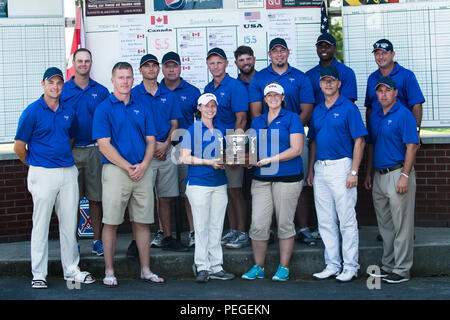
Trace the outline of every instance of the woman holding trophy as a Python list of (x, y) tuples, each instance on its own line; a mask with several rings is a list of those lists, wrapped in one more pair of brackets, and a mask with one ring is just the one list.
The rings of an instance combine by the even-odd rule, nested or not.
[(224, 221), (228, 199), (227, 194), (227, 180), (222, 160), (218, 157), (223, 139), (223, 134), (215, 125), (214, 117), (217, 111), (217, 100), (215, 94), (205, 93), (198, 98), (198, 109), (201, 116), (187, 130), (181, 143), (180, 156), (181, 163), (188, 164), (188, 174), (186, 178), (186, 193), (192, 210), (196, 240), (195, 247), (194, 261), (195, 272), (197, 273), (196, 282), (203, 283), (210, 279), (225, 280), (232, 280), (235, 276), (225, 272), (222, 266), (223, 262), (223, 256), (221, 242)]
[(298, 114), (285, 110), (284, 89), (278, 82), (271, 82), (264, 88), (264, 104), (268, 108), (268, 112), (254, 119), (251, 126), (257, 138), (258, 158), (251, 187), (252, 201), (252, 221), (249, 234), (252, 241), (253, 256), (255, 265), (241, 277), (248, 280), (265, 279), (264, 266), (269, 237), (269, 232), (274, 210), (277, 221), (280, 256), (280, 261), (277, 271), (271, 280), (278, 281), (286, 281), (289, 277), (289, 262), (293, 251), (295, 231), (294, 218), (299, 196), (302, 190), (303, 182), (303, 167), (300, 155), (303, 149), (304, 137), (304, 130)]

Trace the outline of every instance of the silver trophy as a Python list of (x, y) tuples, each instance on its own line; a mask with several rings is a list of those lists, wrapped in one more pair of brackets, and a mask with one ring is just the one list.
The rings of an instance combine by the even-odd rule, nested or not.
[(253, 165), (257, 163), (257, 155), (256, 136), (253, 136), (247, 133), (237, 134), (239, 133), (232, 133), (230, 134), (226, 134), (225, 139), (225, 145), (223, 142), (223, 137), (219, 138), (220, 142), (220, 158), (223, 164), (230, 165)]

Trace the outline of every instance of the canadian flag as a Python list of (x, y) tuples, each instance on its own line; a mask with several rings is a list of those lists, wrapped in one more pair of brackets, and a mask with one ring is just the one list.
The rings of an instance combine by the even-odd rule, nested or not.
[(75, 25), (73, 39), (72, 38), (71, 54), (68, 61), (67, 74), (67, 80), (68, 80), (74, 75), (73, 56), (74, 52), (78, 49), (81, 48), (85, 48), (85, 38), (84, 29), (81, 12), (81, 7), (78, 7), (77, 9)]
[(162, 15), (164, 16), (151, 16), (151, 25), (157, 25), (164, 24), (168, 24), (168, 16), (166, 15)]

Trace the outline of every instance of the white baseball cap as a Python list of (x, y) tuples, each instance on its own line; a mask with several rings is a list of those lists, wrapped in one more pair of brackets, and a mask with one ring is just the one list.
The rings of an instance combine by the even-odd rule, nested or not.
[(218, 104), (217, 99), (215, 95), (211, 93), (203, 93), (198, 99), (198, 105), (205, 105), (209, 103), (212, 100), (216, 102), (216, 104)]
[(282, 86), (280, 84), (276, 83), (269, 83), (264, 89), (264, 96), (265, 96), (270, 92), (274, 92), (280, 94), (284, 94), (284, 90)]

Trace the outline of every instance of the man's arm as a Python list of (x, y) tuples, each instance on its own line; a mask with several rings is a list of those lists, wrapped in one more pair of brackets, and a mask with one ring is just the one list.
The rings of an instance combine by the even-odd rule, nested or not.
[(130, 176), (133, 180), (137, 181), (141, 179), (144, 175), (150, 164), (153, 158), (154, 153), (156, 145), (156, 141), (154, 136), (146, 136), (146, 150), (144, 156), (144, 157), (141, 163), (134, 165), (131, 166), (132, 170)]
[[(355, 141), (353, 151), (353, 157), (351, 170), (358, 172), (364, 151), (365, 141), (364, 137), (359, 137), (355, 139)], [(350, 188), (357, 187), (358, 183), (358, 175), (354, 176), (349, 173), (347, 177), (346, 186), (348, 188)]]
[(366, 189), (369, 190), (373, 189), (372, 188), (372, 177), (373, 165), (373, 161), (374, 145), (372, 144), (368, 144), (367, 159), (367, 165), (366, 170), (367, 170), (364, 184)]
[(29, 165), (27, 164), (26, 163), (26, 158), (27, 154), (26, 143), (20, 140), (15, 140), (14, 145), (14, 151), (18, 157), (21, 162), (27, 166)]
[(402, 175), (401, 175), (397, 184), (397, 193), (402, 194), (408, 192), (408, 184), (409, 174), (410, 174), (419, 145), (417, 144), (410, 143), (406, 143), (406, 151), (404, 165), (402, 171)]
[(112, 163), (121, 168), (129, 173), (131, 172), (131, 165), (126, 159), (122, 157), (115, 147), (111, 144), (111, 139), (112, 138), (109, 137), (105, 138), (97, 139), (97, 140), (99, 147), (100, 152)]
[(300, 118), (303, 126), (306, 126), (309, 122), (312, 115), (313, 107), (314, 109), (314, 104), (310, 103), (300, 103), (300, 110), (301, 108)]
[(251, 102), (250, 105), (250, 116), (252, 120), (257, 117), (261, 115), (262, 114), (262, 110), (263, 106), (262, 107), (262, 102), (258, 101), (256, 102)]
[(166, 159), (166, 153), (171, 144), (172, 133), (178, 128), (178, 119), (173, 119), (175, 120), (170, 120), (171, 127), (169, 131), (168, 135), (165, 141), (163, 142), (156, 142), (156, 148), (154, 154), (157, 159), (161, 161), (165, 161)]
[(420, 104), (414, 104), (411, 110), (416, 120), (417, 126), (419, 128), (421, 127), (422, 115), (422, 103), (418, 103)]
[(309, 143), (309, 149), (308, 174), (306, 182), (307, 182), (308, 186), (313, 186), (314, 172), (314, 164), (316, 156), (316, 144), (315, 140), (310, 140)]
[(247, 112), (245, 111), (240, 111), (242, 112), (237, 112), (235, 113), (236, 119), (235, 126), (235, 130), (240, 129), (241, 129), (244, 131), (245, 131), (247, 120)]

